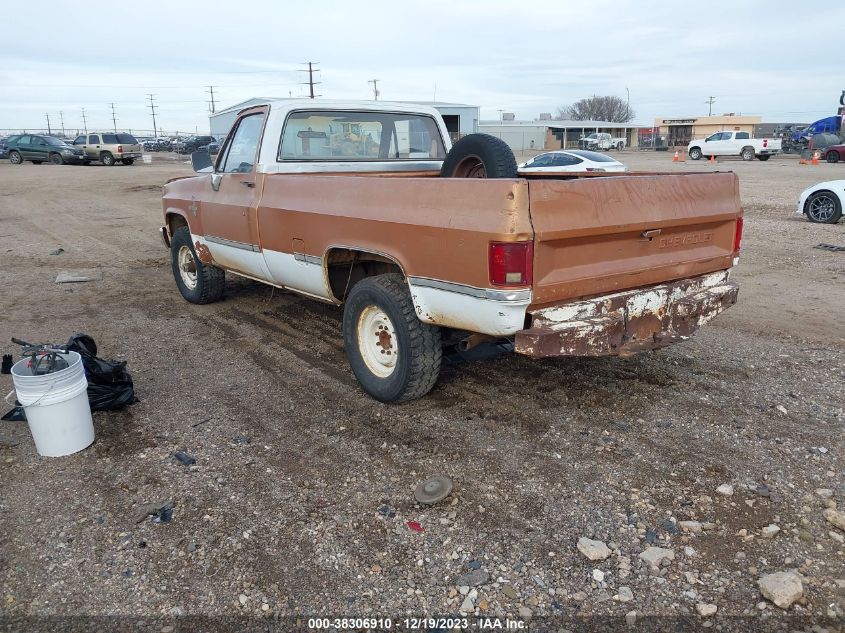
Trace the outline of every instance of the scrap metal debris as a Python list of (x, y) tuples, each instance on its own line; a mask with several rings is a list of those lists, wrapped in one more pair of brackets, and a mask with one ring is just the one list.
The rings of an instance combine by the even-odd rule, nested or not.
[(183, 451), (177, 451), (172, 455), (182, 464), (188, 466), (192, 465), (196, 463), (196, 459), (191, 456)]
[(425, 530), (424, 529), (419, 522), (409, 520), (406, 523), (409, 528), (410, 529), (415, 532), (422, 532)]
[(416, 500), (420, 503), (429, 505), (434, 504), (446, 498), (452, 490), (453, 486), (452, 480), (445, 476), (439, 475), (430, 478), (420, 483), (415, 490), (414, 495)]
[(824, 243), (820, 243), (812, 248), (818, 249), (825, 250), (833, 252), (845, 252), (845, 246), (828, 244)]
[(0, 374), (7, 375), (11, 373), (11, 369), (13, 364), (13, 356), (10, 354), (4, 354), (2, 357), (2, 367), (0, 367)]
[(60, 247), (60, 248), (57, 249), (51, 252), (50, 253), (51, 256), (55, 256), (59, 255), (64, 252), (64, 249)]
[(153, 521), (158, 522), (169, 523), (172, 519), (173, 508), (175, 504), (172, 500), (166, 500), (164, 501), (150, 503), (139, 506), (135, 518), (135, 523), (140, 523), (149, 516), (153, 516)]

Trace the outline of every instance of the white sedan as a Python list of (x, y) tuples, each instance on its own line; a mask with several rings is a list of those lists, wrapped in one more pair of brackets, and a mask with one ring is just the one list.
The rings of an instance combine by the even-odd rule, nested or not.
[(834, 180), (819, 183), (806, 189), (801, 195), (798, 202), (797, 213), (805, 215), (810, 222), (834, 224), (838, 222), (842, 215), (843, 207), (845, 203), (845, 180)]
[(605, 154), (586, 150), (560, 150), (540, 154), (528, 161), (519, 165), (517, 170), (521, 174), (534, 174), (572, 172), (628, 172), (627, 166), (615, 159)]

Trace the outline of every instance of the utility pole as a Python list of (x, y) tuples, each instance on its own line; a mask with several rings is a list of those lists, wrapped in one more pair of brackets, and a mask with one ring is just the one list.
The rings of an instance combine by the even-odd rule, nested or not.
[(504, 122), (503, 121), (503, 111), (502, 109), (498, 109), (497, 112), (499, 113), (500, 117), (500, 123)]
[[(308, 72), (309, 78), (307, 83), (309, 87), (310, 98), (313, 99), (317, 96), (322, 96), (320, 95), (315, 95), (314, 86), (322, 82), (315, 82), (313, 78), (314, 72), (319, 72), (319, 68), (315, 67), (320, 62), (312, 62), (308, 61), (307, 64), (308, 68), (307, 71), (303, 69), (299, 72)], [(306, 63), (302, 63), (305, 65)]]
[(83, 106), (82, 111), (82, 119), (85, 132), (86, 136), (88, 134), (87, 121), (86, 112), (85, 114), (85, 109)]
[(381, 81), (378, 79), (373, 79), (368, 81), (368, 83), (373, 84), (373, 96), (374, 100), (378, 100), (380, 93), (377, 87), (378, 81)]
[(114, 132), (117, 133), (116, 118), (115, 108), (114, 103), (110, 103), (111, 107), (113, 123), (114, 127)]
[(715, 97), (714, 96), (710, 96), (706, 102), (709, 106), (708, 116), (712, 116), (712, 106), (715, 101)]
[(48, 135), (52, 135), (51, 126), (50, 122), (49, 113), (46, 113), (46, 117), (48, 129)]
[(627, 86), (626, 88), (627, 99), (626, 102), (626, 122), (627, 124), (630, 120), (630, 92)]
[(59, 113), (61, 124), (63, 137), (64, 136), (66, 135), (65, 130), (65, 128), (63, 118), (63, 113), (61, 110)]
[(150, 101), (150, 105), (146, 107), (151, 109), (153, 124), (154, 137), (156, 138), (158, 137), (158, 133), (156, 125), (155, 110), (156, 107), (154, 102), (155, 102), (154, 94), (150, 93), (148, 97)]
[(210, 102), (209, 107), (212, 114), (216, 112), (215, 100), (214, 93), (214, 87), (216, 86), (208, 85), (209, 90), (205, 92), (210, 93)]

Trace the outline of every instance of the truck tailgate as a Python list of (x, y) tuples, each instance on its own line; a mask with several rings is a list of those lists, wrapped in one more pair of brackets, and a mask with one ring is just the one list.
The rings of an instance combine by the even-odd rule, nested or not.
[(731, 268), (737, 219), (741, 212), (737, 177), (734, 173), (714, 173), (607, 176), (571, 179), (529, 179), (530, 215), (535, 234), (534, 257), (533, 307), (542, 306), (569, 300), (657, 284)]

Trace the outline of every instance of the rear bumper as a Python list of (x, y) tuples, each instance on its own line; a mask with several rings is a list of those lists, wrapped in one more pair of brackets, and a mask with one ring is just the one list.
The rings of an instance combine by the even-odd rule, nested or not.
[(738, 286), (729, 281), (729, 270), (641, 289), (611, 294), (587, 300), (529, 311), (532, 319), (530, 328), (517, 332), (515, 336), (515, 352), (532, 357), (631, 355), (642, 351), (658, 349), (689, 338), (702, 325), (737, 302)]

